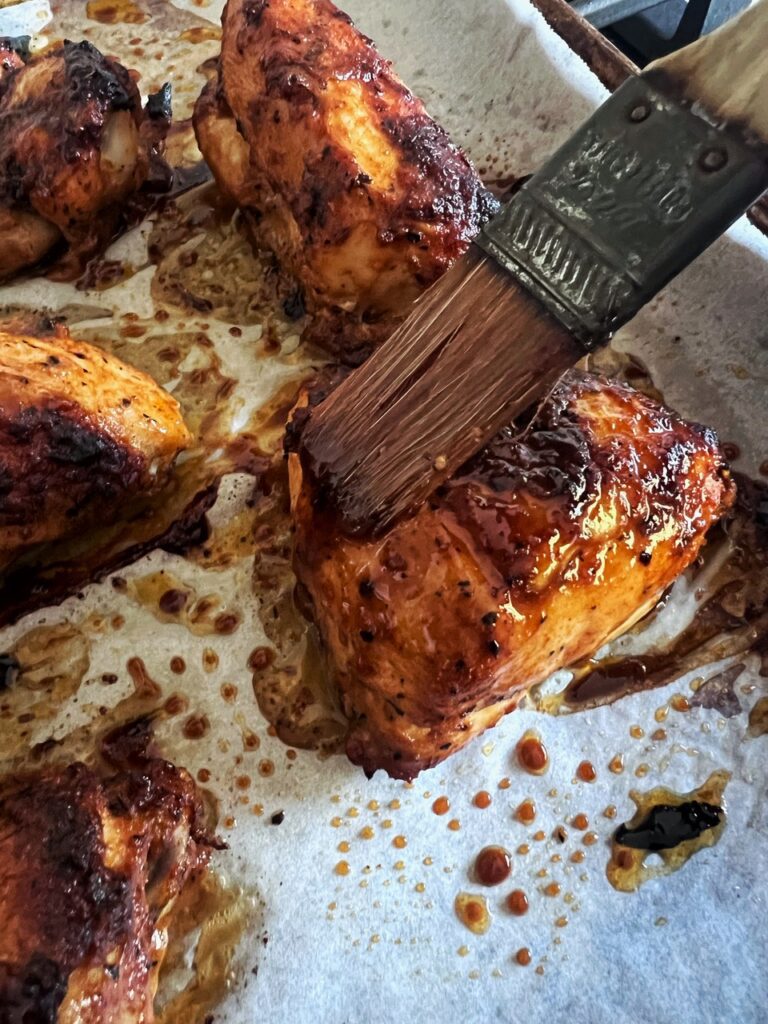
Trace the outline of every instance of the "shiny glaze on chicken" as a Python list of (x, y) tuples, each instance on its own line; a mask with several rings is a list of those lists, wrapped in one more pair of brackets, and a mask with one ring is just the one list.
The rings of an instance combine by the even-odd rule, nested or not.
[(298, 454), (291, 455), (292, 495), (296, 528), (295, 569), (324, 643), (350, 724), (346, 753), (369, 774), (380, 768), (405, 780), (446, 758), (515, 707), (525, 690), (557, 669), (589, 654), (652, 607), (665, 589), (695, 559), (708, 529), (734, 500), (734, 487), (712, 431), (686, 422), (628, 386), (573, 372), (564, 377), (521, 437), (506, 428), (427, 503), (376, 541), (354, 540), (339, 534), (330, 511), (318, 507), (310, 480), (303, 478)]
[(221, 188), (250, 215), (259, 244), (273, 251), (301, 285), (306, 305), (314, 315), (310, 336), (351, 361), (361, 361), (373, 342), (385, 337), (413, 300), (463, 253), (483, 222), (497, 209), (497, 203), (483, 187), (470, 163), (408, 90), (373, 45), (330, 0), (228, 0), (223, 17), (223, 41), (218, 78), (208, 85), (195, 110), (195, 125), (200, 147)]
[(11, 40), (0, 41), (0, 238), (0, 281), (38, 262), (57, 245), (67, 251), (58, 271), (65, 276), (74, 272), (111, 238), (122, 203), (146, 181), (152, 152), (158, 149), (169, 123), (170, 109), (155, 99), (142, 111), (138, 90), (127, 70), (115, 61), (100, 54), (90, 43), (66, 43), (28, 61)]
[(204, 865), (211, 839), (206, 835), (202, 807), (190, 774), (160, 759), (152, 759), (104, 780), (82, 763), (28, 774), (0, 782), (0, 905), (4, 922), (0, 934), (0, 1020), (6, 1024), (150, 1024), (154, 1020), (153, 1005), (158, 969), (164, 953), (164, 936), (172, 903), (195, 869)]
[(65, 336), (39, 338), (0, 333), (0, 564), (26, 546), (74, 532), (96, 517), (114, 516), (119, 505), (136, 493), (152, 491), (164, 484), (176, 455), (189, 444), (190, 437), (175, 399), (146, 375), (97, 348)]

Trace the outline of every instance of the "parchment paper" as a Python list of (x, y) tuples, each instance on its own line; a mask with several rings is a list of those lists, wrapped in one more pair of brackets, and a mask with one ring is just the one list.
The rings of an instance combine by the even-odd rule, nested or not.
[[(268, 731), (253, 698), (247, 660), (252, 648), (267, 644), (251, 587), (252, 559), (247, 550), (228, 567), (212, 570), (157, 551), (119, 574), (131, 582), (161, 568), (242, 613), (243, 621), (233, 636), (195, 636), (182, 625), (161, 622), (107, 580), (47, 611), (34, 613), (0, 635), (0, 649), (39, 623), (78, 622), (90, 640), (90, 669), (52, 728), (57, 735), (102, 718), (130, 689), (125, 661), (138, 654), (165, 692), (184, 692), (194, 713), (209, 716), (212, 731), (201, 741), (183, 738), (183, 715), (160, 726), (161, 747), (180, 764), (212, 771), (209, 787), (220, 800), (219, 829), (231, 848), (215, 858), (214, 868), (253, 895), (253, 919), (232, 966), (230, 993), (214, 1012), (216, 1021), (324, 1022), (567, 1021), (571, 1024), (765, 1021), (768, 995), (766, 911), (766, 738), (746, 739), (746, 712), (766, 687), (752, 664), (735, 688), (743, 711), (727, 720), (714, 710), (668, 711), (665, 740), (654, 742), (655, 712), (677, 693), (690, 694), (687, 679), (596, 711), (557, 718), (521, 711), (409, 788), (378, 774), (369, 782), (340, 755), (322, 760), (311, 750), (290, 754)], [(524, 0), (388, 0), (349, 0), (347, 8), (489, 178), (533, 171), (603, 97), (603, 88)], [(753, 472), (768, 455), (766, 388), (768, 381), (768, 242), (743, 221), (622, 333), (616, 344), (645, 359), (668, 402), (684, 414), (709, 423), (742, 450), (742, 467)], [(660, 784), (688, 791), (721, 766), (734, 773), (726, 792), (728, 823), (719, 845), (700, 853), (681, 870), (627, 895), (612, 890), (605, 877), (609, 835), (634, 809), (627, 792)], [(240, 383), (241, 409), (264, 400), (284, 381), (307, 371), (301, 350), (258, 355), (258, 328), (237, 339), (207, 316), (217, 353)], [(3, 288), (0, 301), (56, 307), (72, 301), (150, 317), (151, 266), (119, 285), (92, 295), (40, 279)], [(487, 934), (475, 937), (457, 920), (452, 907), (458, 891), (483, 892), (469, 874), (475, 853), (491, 842), (514, 852), (510, 883), (486, 892), (494, 919)], [(527, 728), (538, 729), (551, 755), (551, 770), (540, 780), (522, 773), (514, 761), (514, 744)], [(210, 41), (176, 48), (172, 80), (186, 79), (183, 102), (203, 80), (193, 72), (219, 45)], [(219, 528), (242, 507), (250, 488), (239, 478), (227, 482), (212, 517)], [(124, 30), (86, 24), (130, 67), (143, 62), (119, 50)], [(515, 919), (500, 904), (513, 886), (529, 893), (530, 913)], [(585, 812), (600, 840), (587, 848), (569, 822), (576, 812)], [(514, 821), (514, 808), (529, 795), (540, 809), (532, 828)], [(218, 22), (218, 3), (187, 3), (191, 18)], [(575, 781), (575, 768), (586, 757), (599, 773), (593, 785)], [(145, 235), (135, 231), (116, 251), (141, 253)], [(433, 799), (445, 793), (452, 805), (445, 818), (431, 813)], [(480, 811), (471, 802), (480, 788), (492, 793), (492, 807)], [(172, 678), (168, 665), (172, 655), (183, 655), (188, 671)], [(609, 773), (608, 763), (617, 752), (626, 757), (623, 775)], [(244, 727), (260, 736), (259, 750), (244, 750)], [(523, 969), (512, 958), (525, 945), (534, 961)], [(237, 703), (221, 699), (224, 682), (238, 686)], [(202, 667), (206, 648), (219, 656), (213, 672)], [(539, 891), (553, 879), (563, 887), (555, 898)], [(562, 845), (551, 834), (561, 822), (569, 835)], [(346, 877), (334, 873), (340, 859), (351, 866)], [(575, 849), (585, 850), (583, 864), (568, 861)], [(615, 821), (601, 815), (610, 803), (618, 808)], [(260, 762), (274, 763), (272, 775), (259, 775)], [(51, 734), (51, 723), (40, 723), (38, 740)], [(45, 30), (51, 39), (63, 35), (55, 22)], [(118, 683), (106, 687), (103, 673), (118, 674)], [(244, 792), (235, 780), (246, 774), (252, 782)], [(108, 625), (117, 614), (126, 620), (119, 630)], [(14, 13), (0, 10), (0, 31)], [(642, 739), (629, 736), (633, 724), (643, 728)], [(141, 37), (146, 27), (134, 24), (126, 30)], [(154, 79), (166, 77), (161, 65), (152, 66)]]

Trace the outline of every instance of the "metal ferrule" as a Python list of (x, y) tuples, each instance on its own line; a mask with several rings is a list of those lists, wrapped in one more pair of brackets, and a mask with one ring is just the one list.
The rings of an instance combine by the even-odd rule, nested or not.
[(743, 143), (734, 132), (722, 130), (660, 92), (648, 76), (632, 77), (617, 90), (580, 129), (482, 230), (475, 242), (522, 282), (588, 350), (602, 343), (731, 225), (768, 187), (767, 156)]

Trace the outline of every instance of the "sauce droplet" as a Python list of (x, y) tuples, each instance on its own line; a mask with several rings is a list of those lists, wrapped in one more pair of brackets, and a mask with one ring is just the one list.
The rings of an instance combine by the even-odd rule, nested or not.
[(457, 819), (453, 819), (448, 823), (448, 827), (450, 830), (455, 832), (461, 830), (461, 822)]
[(572, 826), (578, 830), (584, 831), (588, 828), (589, 822), (587, 815), (583, 813), (577, 813), (572, 820)]
[(476, 934), (484, 934), (489, 929), (491, 918), (485, 898), (464, 892), (460, 892), (456, 897), (454, 907), (457, 917), (469, 930)]
[(446, 796), (440, 796), (433, 802), (432, 809), (436, 815), (441, 816), (447, 813), (450, 808), (450, 802)]
[(512, 867), (511, 859), (507, 850), (500, 846), (493, 845), (484, 848), (478, 855), (475, 862), (475, 875), (479, 883), (486, 886), (496, 886), (505, 881), (511, 873)]
[(405, 836), (401, 835), (396, 835), (392, 842), (393, 846), (398, 849), (404, 849), (407, 845), (407, 840)]
[(597, 776), (596, 770), (590, 761), (584, 760), (578, 766), (576, 772), (577, 777), (582, 781), (589, 783), (594, 782)]
[(344, 860), (340, 860), (336, 865), (334, 870), (337, 875), (344, 876), (348, 875), (350, 871), (350, 867), (348, 862)]
[(614, 774), (621, 774), (624, 770), (624, 759), (622, 754), (616, 754), (610, 761), (608, 766), (610, 771)]
[(509, 893), (506, 899), (506, 905), (508, 910), (513, 914), (517, 916), (521, 916), (527, 913), (529, 908), (529, 903), (525, 892), (519, 889), (516, 889)]
[(516, 749), (517, 760), (523, 770), (533, 775), (541, 775), (546, 772), (549, 762), (548, 754), (540, 737), (535, 731), (527, 730), (518, 742)]
[(492, 799), (489, 793), (485, 790), (481, 790), (474, 796), (473, 802), (476, 807), (480, 809), (486, 809), (491, 805)]
[(534, 801), (530, 798), (523, 801), (517, 808), (515, 814), (516, 819), (524, 824), (530, 824), (535, 820), (536, 814), (536, 809)]
[(210, 725), (208, 718), (204, 715), (192, 715), (186, 721), (183, 727), (183, 733), (186, 738), (191, 739), (199, 739), (206, 735), (209, 729)]
[(519, 949), (515, 955), (516, 963), (522, 966), (528, 966), (531, 962), (532, 957), (530, 950), (526, 947), (524, 947)]

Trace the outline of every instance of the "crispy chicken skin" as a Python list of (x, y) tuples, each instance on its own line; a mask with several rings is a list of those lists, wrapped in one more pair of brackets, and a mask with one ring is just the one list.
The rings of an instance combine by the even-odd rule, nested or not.
[(0, 333), (0, 563), (28, 545), (67, 535), (97, 517), (110, 516), (123, 501), (139, 492), (151, 491), (163, 484), (177, 453), (189, 444), (190, 437), (175, 399), (145, 374), (94, 347), (65, 336), (39, 338)]
[(443, 760), (514, 708), (527, 688), (594, 650), (653, 606), (666, 587), (695, 559), (708, 529), (734, 501), (734, 488), (712, 431), (686, 422), (626, 385), (572, 372), (562, 379), (522, 436), (505, 429), (426, 504), (375, 542), (341, 536), (302, 472), (298, 454), (290, 455), (291, 488), (296, 530), (295, 569), (326, 648), (350, 726), (346, 753), (369, 774), (380, 768), (404, 780)]
[(210, 840), (204, 832), (202, 807), (189, 773), (157, 758), (103, 780), (83, 764), (29, 774), (0, 783), (0, 907), (4, 924), (0, 932), (0, 1024), (151, 1024), (158, 967), (164, 952), (164, 933), (173, 900), (195, 869), (204, 865)]
[(142, 112), (138, 90), (124, 67), (99, 53), (90, 43), (66, 43), (25, 63), (13, 41), (0, 42), (0, 281), (40, 261), (57, 243), (68, 247), (67, 257), (58, 268), (63, 277), (74, 272), (108, 241), (115, 227), (121, 204), (142, 185), (148, 174), (151, 153), (161, 145), (170, 112), (155, 100)]
[(199, 145), (222, 190), (249, 213), (259, 244), (273, 251), (302, 287), (307, 308), (315, 315), (310, 336), (351, 361), (359, 361), (376, 341), (386, 336), (411, 302), (460, 255), (498, 204), (481, 184), (471, 164), (397, 77), (391, 66), (330, 0), (228, 0), (223, 17), (223, 35), (219, 74), (202, 93), (194, 116)]

